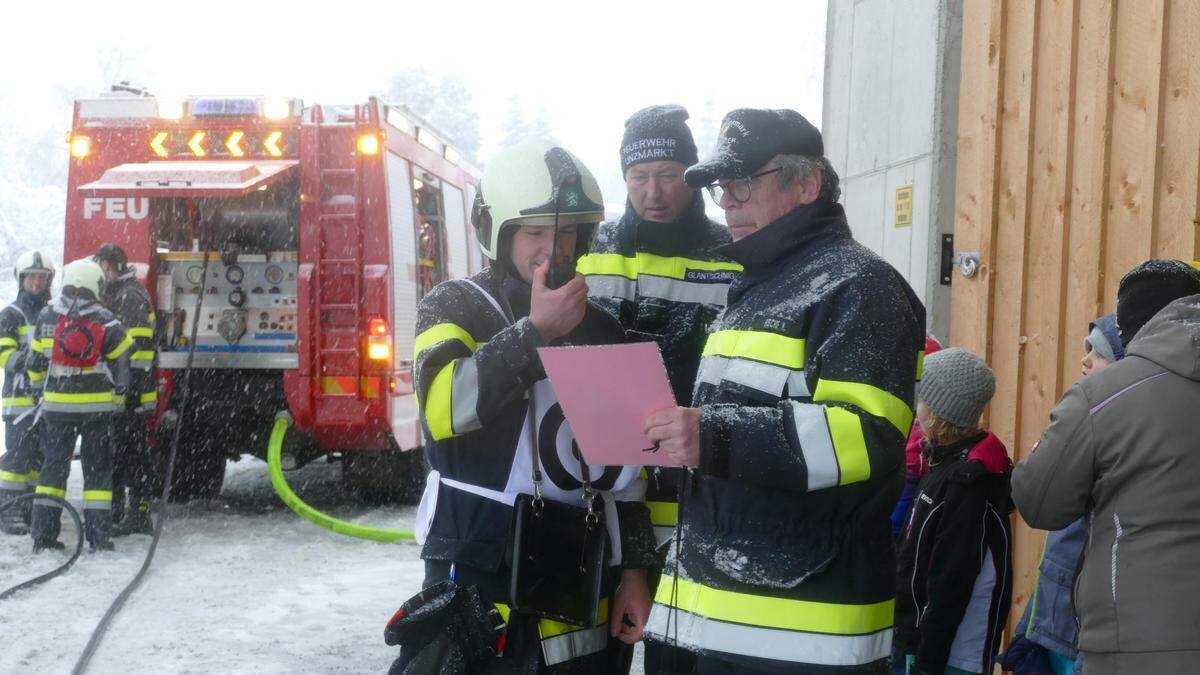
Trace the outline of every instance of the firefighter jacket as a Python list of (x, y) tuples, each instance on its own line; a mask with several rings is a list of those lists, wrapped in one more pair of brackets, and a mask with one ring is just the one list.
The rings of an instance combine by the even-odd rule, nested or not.
[(921, 479), (900, 547), (897, 580), (895, 645), (905, 654), (914, 655), (920, 673), (941, 673), (949, 666), (969, 672), (989, 673), (1000, 646), (1012, 596), (1010, 475), (1012, 466), (1003, 443), (993, 434), (982, 433), (957, 443), (929, 449), (930, 469)]
[[(519, 494), (533, 494), (532, 464), (535, 451), (541, 468), (543, 497), (576, 505), (582, 504), (582, 470), (563, 414), (535, 351), (544, 344), (528, 317), (530, 286), (494, 266), (472, 277), (443, 282), (422, 298), (418, 305), (414, 376), (431, 470), (418, 513), (416, 532), (424, 560), (454, 562), (459, 582), (478, 585), (505, 612), (510, 601), (507, 555), (515, 500)], [(614, 566), (649, 569), (658, 565), (639, 467), (592, 466), (587, 471), (592, 485), (603, 497)], [(602, 609), (600, 626), (578, 629), (543, 618), (540, 627), (547, 666), (603, 650), (607, 642), (607, 617)], [(573, 345), (623, 342), (623, 332), (609, 314), (590, 305), (581, 324), (562, 341)]]
[(21, 290), (15, 301), (0, 311), (0, 368), (3, 368), (2, 411), (3, 419), (11, 420), (34, 408), (40, 393), (41, 373), (31, 372), (29, 366), (33, 358), (32, 345), (36, 319), (46, 303), (46, 299)]
[(711, 327), (698, 375), (694, 403), (700, 410), (700, 459), (693, 487), (681, 498), (681, 543), (667, 563), (647, 630), (656, 637), (736, 661), (759, 659), (830, 666), (856, 666), (887, 658), (891, 644), (895, 581), (895, 557), (889, 519), (903, 482), (903, 448), (913, 420), (913, 397), (924, 341), (924, 307), (896, 270), (853, 239), (840, 204), (820, 202), (798, 207), (766, 227), (718, 251), (745, 265), (743, 274), (730, 288), (727, 308)]
[(41, 410), (48, 415), (110, 414), (118, 409), (118, 402), (123, 401), (130, 382), (129, 356), (134, 344), (122, 325), (111, 312), (97, 301), (60, 296), (42, 310), (37, 321), (34, 348), (37, 352), (33, 368), (45, 377), (45, 383)]
[[(655, 223), (641, 220), (629, 202), (621, 219), (601, 224), (590, 252), (579, 261), (578, 269), (588, 282), (590, 299), (616, 317), (632, 341), (652, 340), (659, 345), (674, 395), (681, 404), (690, 401), (700, 357), (709, 326), (725, 304), (727, 289), (742, 267), (712, 250), (731, 241), (728, 229), (706, 218), (702, 196), (697, 190), (690, 208), (674, 223)], [(659, 542), (666, 541), (676, 524), (677, 488), (683, 471), (657, 467), (648, 474), (647, 503)]]
[(105, 285), (102, 302), (110, 310), (126, 329), (128, 335), (133, 341), (133, 347), (130, 353), (131, 382), (127, 396), (126, 408), (143, 412), (153, 412), (157, 403), (157, 385), (155, 369), (156, 344), (155, 339), (155, 315), (149, 294), (136, 277), (135, 270), (131, 267), (127, 272)]

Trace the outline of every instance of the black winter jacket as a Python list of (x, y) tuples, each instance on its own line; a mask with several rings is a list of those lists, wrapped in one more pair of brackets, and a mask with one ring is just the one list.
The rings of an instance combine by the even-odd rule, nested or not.
[(930, 450), (931, 469), (922, 477), (900, 548), (897, 581), (895, 644), (906, 654), (914, 654), (920, 673), (942, 673), (947, 665), (974, 672), (992, 673), (992, 662), (998, 652), (1012, 596), (1010, 493), (1011, 464), (1003, 444), (990, 432)]
[(3, 370), (2, 408), (4, 420), (13, 419), (34, 407), (40, 394), (41, 379), (34, 381), (29, 371), (34, 355), (32, 346), (37, 318), (47, 301), (48, 297), (31, 294), (21, 289), (15, 301), (0, 311), (0, 366)]
[(130, 354), (131, 381), (127, 396), (127, 409), (135, 409), (140, 412), (152, 412), (157, 402), (155, 363), (156, 344), (155, 339), (155, 315), (149, 294), (138, 280), (134, 271), (131, 267), (127, 272), (105, 285), (102, 302), (123, 325), (134, 344)]

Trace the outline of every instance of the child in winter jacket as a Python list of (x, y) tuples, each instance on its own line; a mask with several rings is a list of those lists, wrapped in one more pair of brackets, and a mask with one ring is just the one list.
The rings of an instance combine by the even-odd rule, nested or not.
[(1011, 598), (1012, 581), (1009, 479), (1012, 466), (1001, 440), (978, 426), (984, 409), (994, 393), (996, 379), (984, 361), (969, 351), (951, 347), (927, 358), (918, 393), (917, 415), (926, 436), (925, 447), (929, 468), (919, 483), (912, 510), (900, 543), (894, 639), (897, 672), (941, 674), (989, 673), (999, 648)]

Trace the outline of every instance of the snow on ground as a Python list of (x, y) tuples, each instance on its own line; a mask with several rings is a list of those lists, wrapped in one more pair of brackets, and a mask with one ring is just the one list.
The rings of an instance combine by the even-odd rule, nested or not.
[[(263, 461), (250, 458), (229, 464), (222, 498), (210, 502), (171, 506), (156, 558), (145, 581), (113, 622), (92, 663), (90, 673), (384, 673), (397, 652), (383, 643), (384, 624), (398, 606), (420, 588), (423, 572), (418, 546), (411, 542), (385, 544), (352, 539), (323, 530), (297, 517), (274, 496)], [(0, 603), (0, 673), (37, 673), (43, 675), (69, 672), (110, 603), (138, 570), (151, 538), (137, 535), (115, 540), (117, 552), (84, 555), (66, 574)], [(413, 506), (362, 507), (341, 487), (339, 467), (319, 460), (287, 476), (294, 489), (310, 504), (339, 518), (378, 527), (409, 529), (415, 512)], [(62, 560), (59, 553), (30, 554), (30, 538), (0, 535), (0, 590), (44, 572)], [(81, 496), (81, 468), (75, 461), (67, 497), (77, 505)], [(76, 534), (69, 518), (64, 516), (63, 542), (72, 547)], [(633, 672), (641, 673), (640, 647)]]
[[(384, 673), (397, 651), (383, 643), (383, 625), (400, 604), (418, 590), (424, 573), (415, 543), (384, 544), (351, 539), (325, 531), (297, 517), (276, 498), (270, 486), (265, 464), (253, 458), (230, 464), (223, 497), (208, 504), (173, 505), (150, 574), (113, 623), (93, 661), (91, 672), (228, 673)], [(136, 536), (116, 540), (116, 553), (84, 554), (67, 574), (0, 603), (0, 673), (68, 673), (104, 611), (140, 566), (151, 538)], [(365, 508), (353, 505), (353, 497), (341, 491), (338, 466), (316, 462), (288, 477), (297, 490), (311, 504), (344, 519), (380, 527), (409, 529), (414, 511), (412, 507)], [(0, 588), (7, 588), (54, 566), (60, 554), (31, 555), (29, 538), (0, 535)], [(68, 499), (80, 500), (80, 467), (74, 463)], [(62, 541), (73, 546), (75, 528), (65, 516)]]

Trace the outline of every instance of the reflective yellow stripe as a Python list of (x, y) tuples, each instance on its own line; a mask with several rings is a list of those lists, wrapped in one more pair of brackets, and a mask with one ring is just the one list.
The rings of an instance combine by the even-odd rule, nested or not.
[(6, 407), (11, 406), (32, 406), (35, 400), (31, 397), (4, 397), (0, 402), (0, 404)]
[(819, 379), (813, 398), (814, 402), (840, 402), (854, 405), (872, 415), (887, 419), (906, 438), (911, 428), (913, 417), (913, 411), (904, 401), (881, 389), (867, 384)]
[(445, 340), (454, 339), (461, 341), (473, 352), (477, 348), (477, 344), (466, 330), (453, 323), (440, 323), (426, 330), (417, 336), (414, 342), (414, 358), (426, 349)]
[(454, 366), (454, 361), (444, 366), (434, 379), (430, 386), (425, 400), (421, 401), (421, 407), (424, 411), (426, 421), (434, 440), (443, 440), (455, 436), (452, 421), (452, 382)]
[(135, 351), (131, 356), (131, 361), (136, 361), (143, 360), (148, 361), (153, 360), (155, 354), (155, 350), (143, 350), (139, 351)]
[(146, 403), (157, 402), (157, 390), (150, 390), (152, 391), (145, 392), (141, 394), (139, 399), (141, 403), (145, 404)]
[[(560, 635), (585, 629), (585, 628), (544, 618), (539, 620), (539, 634), (542, 639), (546, 639)], [(609, 604), (608, 598), (601, 598), (598, 607), (598, 621), (596, 625), (602, 625), (608, 622)], [(495, 606), (503, 621), (508, 623), (511, 613), (511, 608), (506, 604), (496, 602)]]
[(678, 504), (673, 502), (651, 501), (644, 502), (650, 511), (650, 519), (653, 526), (675, 526), (678, 521)]
[(79, 393), (68, 393), (47, 391), (45, 394), (45, 401), (53, 403), (108, 403), (114, 401), (115, 395), (110, 391), (103, 392)]
[(662, 605), (673, 606), (688, 612), (720, 621), (784, 630), (837, 635), (865, 635), (889, 628), (893, 625), (894, 599), (865, 605), (826, 603), (751, 595), (715, 589), (690, 581), (663, 574), (654, 600)]
[(11, 338), (7, 337), (0, 337), (0, 347), (9, 347), (14, 348), (18, 347), (18, 343), (16, 339)]
[(112, 501), (112, 496), (113, 494), (111, 490), (85, 490), (83, 493), (83, 500), (88, 501)]
[(668, 257), (639, 252), (634, 258), (615, 253), (593, 253), (583, 256), (577, 264), (577, 271), (584, 276), (593, 275), (621, 276), (635, 281), (640, 274), (644, 274), (681, 280), (686, 278), (688, 271), (720, 271), (741, 272), (743, 268), (740, 264), (735, 263), (692, 259), (680, 257)]
[(36, 382), (41, 381), (45, 379), (47, 375), (47, 371), (27, 371), (27, 375), (28, 375), (31, 381)]
[(720, 330), (709, 335), (702, 356), (718, 355), (728, 357), (741, 357), (794, 369), (804, 369), (805, 349), (805, 340), (768, 332), (736, 330)]
[(40, 352), (45, 353), (49, 350), (52, 350), (54, 341), (52, 337), (47, 337), (32, 342), (32, 345), (35, 350)]
[(917, 357), (916, 378), (919, 382), (923, 376), (923, 370), (925, 355), (925, 351), (919, 351)]
[(35, 327), (36, 326), (27, 324), (18, 327), (18, 335), (21, 336), (27, 335), (29, 333), (34, 331)]
[(133, 338), (153, 338), (153, 328), (149, 327), (135, 327), (127, 329), (127, 335)]
[(133, 342), (127, 332), (122, 341), (112, 350), (105, 355), (106, 359), (113, 360), (117, 359), (133, 346)]
[(12, 472), (0, 470), (0, 481), (7, 481), (15, 483), (26, 483), (30, 480), (37, 477), (38, 473), (33, 471), (25, 474), (20, 474)]
[(35, 489), (35, 494), (46, 494), (56, 496), (65, 499), (66, 493), (64, 489), (59, 489), (47, 486), (38, 485)]
[(831, 439), (839, 470), (839, 486), (869, 480), (871, 468), (860, 418), (854, 413), (841, 407), (829, 406), (825, 409)]

